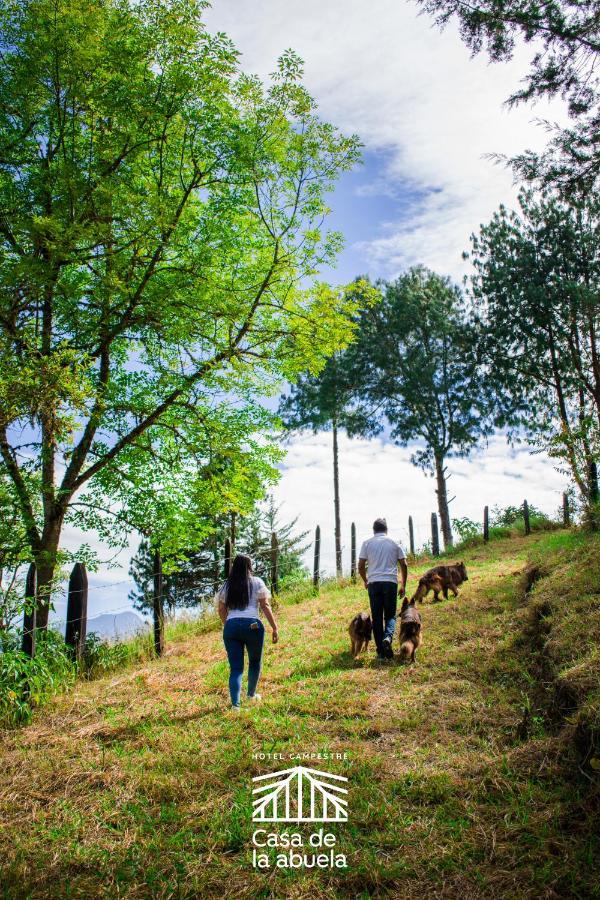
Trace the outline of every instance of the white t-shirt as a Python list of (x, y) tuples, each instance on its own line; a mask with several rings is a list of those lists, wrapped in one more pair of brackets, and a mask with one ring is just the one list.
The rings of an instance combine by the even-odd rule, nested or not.
[(367, 561), (368, 583), (383, 582), (398, 583), (398, 561), (407, 557), (401, 545), (391, 538), (385, 533), (381, 532), (374, 535), (363, 543), (358, 557)]
[[(270, 599), (270, 593), (263, 580), (256, 576), (250, 576), (249, 583), (249, 600), (248, 605), (244, 610), (236, 609), (232, 609), (228, 610), (227, 619), (234, 618), (259, 618), (259, 599)], [(217, 602), (221, 601), (225, 602), (227, 594), (227, 583), (225, 583), (217, 594)]]

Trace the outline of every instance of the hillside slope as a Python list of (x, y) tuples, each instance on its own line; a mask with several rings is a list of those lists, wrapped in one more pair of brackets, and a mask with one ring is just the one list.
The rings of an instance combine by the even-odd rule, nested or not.
[[(361, 587), (325, 587), (320, 596), (285, 603), (279, 611), (281, 642), (267, 647), (262, 684), (263, 703), (235, 717), (227, 710), (227, 669), (219, 631), (181, 640), (162, 660), (94, 682), (84, 683), (37, 715), (32, 726), (7, 733), (2, 737), (3, 783), (0, 795), (2, 882), (6, 897), (442, 897), (599, 897), (597, 819), (590, 776), (564, 760), (568, 753), (556, 723), (545, 722), (535, 679), (539, 648), (525, 638), (528, 619), (522, 572), (531, 553), (543, 556), (558, 547), (576, 550), (579, 536), (560, 533), (491, 542), (464, 555), (471, 576), (458, 600), (423, 604), (424, 642), (416, 668), (375, 665), (372, 652), (357, 664), (350, 659), (347, 626), (353, 614), (368, 606)], [(311, 764), (349, 778), (349, 822), (331, 827), (348, 862), (346, 870), (262, 871), (252, 869), (251, 777), (290, 766), (289, 752), (346, 752), (349, 759)], [(278, 759), (253, 760), (255, 752), (280, 754)]]

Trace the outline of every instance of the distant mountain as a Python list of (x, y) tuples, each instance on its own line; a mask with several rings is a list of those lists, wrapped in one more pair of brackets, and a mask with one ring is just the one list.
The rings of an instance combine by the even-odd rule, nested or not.
[(149, 627), (148, 623), (138, 615), (132, 611), (128, 611), (115, 614), (102, 614), (88, 620), (87, 625), (87, 634), (94, 632), (100, 637), (112, 640), (123, 639), (134, 635), (140, 631), (145, 631)]

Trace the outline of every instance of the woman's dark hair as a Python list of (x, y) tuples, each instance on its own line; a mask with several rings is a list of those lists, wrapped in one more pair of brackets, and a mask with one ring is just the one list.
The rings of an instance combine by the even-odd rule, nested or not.
[(233, 561), (229, 575), (225, 583), (225, 602), (226, 608), (233, 610), (242, 610), (246, 609), (249, 603), (250, 595), (250, 577), (252, 573), (252, 563), (249, 556), (241, 554), (237, 554)]

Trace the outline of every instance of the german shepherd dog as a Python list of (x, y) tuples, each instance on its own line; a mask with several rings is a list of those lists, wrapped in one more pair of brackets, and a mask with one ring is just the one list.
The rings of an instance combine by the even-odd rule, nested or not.
[(358, 658), (360, 652), (367, 649), (372, 636), (372, 621), (370, 616), (366, 613), (360, 613), (353, 618), (348, 629), (351, 639), (351, 649), (352, 655), (355, 660)]
[(439, 592), (443, 592), (444, 598), (448, 600), (448, 591), (451, 590), (456, 598), (458, 595), (458, 588), (463, 582), (468, 580), (466, 568), (463, 562), (452, 565), (441, 565), (434, 567), (426, 572), (422, 577), (419, 582), (414, 598), (422, 602), (431, 589), (434, 593), (434, 601), (439, 601)]
[(410, 601), (405, 597), (401, 608), (400, 621), (400, 657), (401, 661), (407, 660), (415, 664), (416, 660), (415, 655), (417, 650), (422, 644), (422, 631), (421, 617), (416, 607), (416, 599), (414, 596)]

